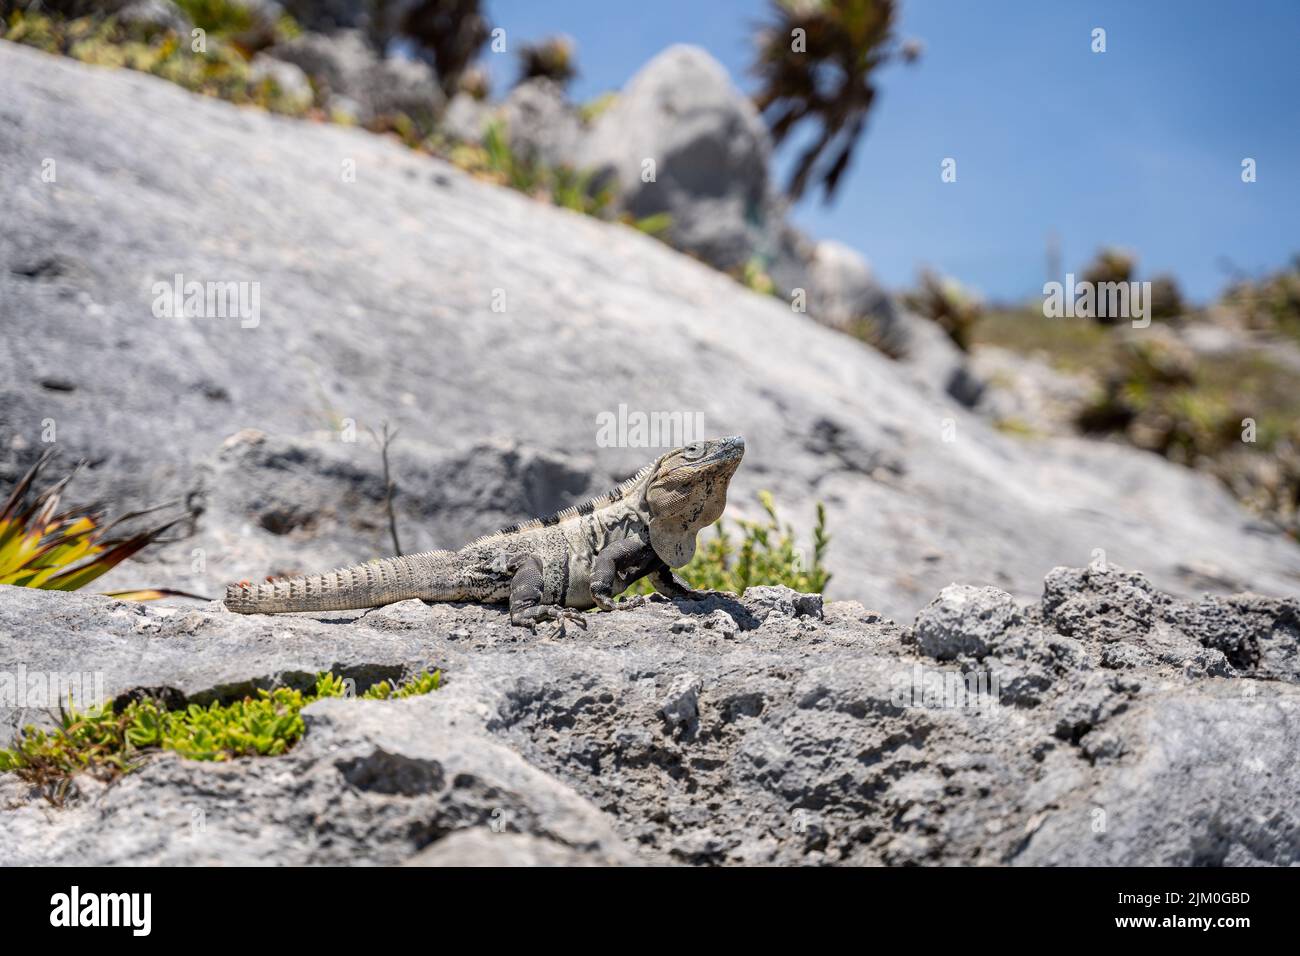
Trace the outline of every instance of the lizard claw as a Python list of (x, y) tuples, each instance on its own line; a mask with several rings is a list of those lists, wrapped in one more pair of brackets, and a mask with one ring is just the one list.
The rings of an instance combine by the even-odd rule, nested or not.
[(567, 634), (566, 621), (570, 621), (585, 630), (588, 624), (585, 615), (570, 609), (558, 609), (548, 608), (538, 613), (531, 614), (526, 617), (512, 618), (512, 622), (529, 628), (533, 634), (537, 634), (537, 624), (549, 621), (552, 625), (547, 634), (548, 638), (553, 639), (563, 638)]
[(550, 639), (559, 639), (566, 636), (566, 621), (570, 621), (577, 625), (583, 630), (587, 630), (587, 621), (581, 613), (566, 609), (557, 613), (550, 635)]

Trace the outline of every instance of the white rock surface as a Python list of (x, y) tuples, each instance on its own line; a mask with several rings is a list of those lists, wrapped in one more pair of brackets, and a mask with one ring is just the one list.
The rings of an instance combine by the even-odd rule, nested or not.
[[(1300, 581), (1300, 547), (1255, 522), (1210, 479), (1122, 446), (1079, 440), (1025, 442), (1003, 436), (869, 347), (824, 327), (633, 230), (545, 206), (364, 131), (277, 117), (190, 94), (150, 75), (103, 70), (0, 42), (0, 207), (7, 212), (0, 247), (0, 482), (8, 483), (39, 454), (44, 421), (53, 421), (65, 462), (87, 457), (75, 494), (126, 507), (189, 495), (206, 507), (191, 538), (127, 564), (102, 581), (105, 589), (170, 583), (213, 594), (226, 582), (292, 570), (317, 570), (389, 553), (379, 458), (365, 431), (387, 419), (402, 430), (393, 453), (405, 547), (457, 546), (469, 536), (605, 489), (658, 451), (597, 446), (597, 416), (619, 410), (699, 413), (708, 434), (744, 434), (750, 449), (733, 485), (732, 514), (755, 514), (754, 492), (770, 489), (786, 517), (806, 530), (818, 499), (829, 508), (831, 593), (907, 619), (949, 582), (991, 586), (1031, 599), (1049, 567), (1106, 559), (1144, 571), (1159, 587), (1184, 595), (1204, 586), (1289, 595)], [(157, 318), (154, 284), (186, 280), (258, 283), (260, 308), (256, 328), (230, 318)], [(43, 160), (56, 160), (57, 181), (41, 181)], [(250, 427), (267, 438), (223, 442)]]

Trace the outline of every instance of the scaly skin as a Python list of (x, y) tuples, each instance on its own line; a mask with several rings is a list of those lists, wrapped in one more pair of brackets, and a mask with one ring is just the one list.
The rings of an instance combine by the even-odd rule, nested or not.
[(509, 604), (512, 624), (531, 627), (544, 620), (580, 619), (571, 612), (629, 606), (634, 602), (614, 603), (614, 598), (633, 582), (648, 576), (657, 591), (674, 597), (694, 594), (670, 569), (685, 565), (693, 556), (697, 533), (722, 516), (729, 484), (744, 454), (744, 440), (737, 436), (700, 442), (667, 453), (609, 493), (546, 518), (527, 521), (479, 539), (456, 551), (437, 551), (384, 559), (327, 573), (248, 586), (228, 586), (224, 602), (231, 611), (244, 614), (344, 610), (379, 606), (409, 599)]

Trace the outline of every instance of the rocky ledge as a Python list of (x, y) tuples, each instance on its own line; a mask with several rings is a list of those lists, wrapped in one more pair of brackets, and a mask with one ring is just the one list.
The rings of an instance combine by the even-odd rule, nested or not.
[[(1182, 601), (1159, 592), (1137, 573), (1094, 567), (1051, 571), (1039, 602), (1022, 604), (997, 589), (951, 585), (904, 628), (861, 606), (767, 586), (696, 602), (653, 601), (637, 609), (594, 615), (563, 637), (511, 628), (502, 609), (406, 602), (375, 610), (314, 616), (240, 617), (220, 610), (128, 604), (101, 597), (0, 587), (0, 674), (99, 673), (109, 697), (149, 691), (176, 702), (237, 698), (257, 687), (306, 683), (325, 669), (366, 684), (438, 666), (446, 680), (435, 694), (395, 701), (325, 700), (306, 708), (307, 736), (287, 755), (212, 764), (160, 753), (109, 785), (86, 778), (59, 809), (11, 774), (0, 776), (0, 858), (10, 863), (119, 864), (765, 863), (798, 864), (1300, 864), (1300, 602), (1247, 595)], [(3, 700), (6, 728), (44, 716)]]

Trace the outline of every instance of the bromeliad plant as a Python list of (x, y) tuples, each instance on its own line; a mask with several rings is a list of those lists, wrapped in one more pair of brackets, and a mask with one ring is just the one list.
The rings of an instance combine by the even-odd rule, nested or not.
[[(137, 532), (116, 537), (113, 533), (119, 526), (160, 509), (131, 512), (105, 524), (103, 513), (92, 507), (60, 508), (62, 496), (76, 470), (33, 496), (32, 489), (52, 456), (53, 450), (46, 452), (25, 474), (0, 508), (0, 584), (68, 591), (80, 589), (154, 542), (183, 519), (184, 515)], [(149, 600), (169, 595), (199, 597), (162, 588), (131, 591), (112, 592), (110, 596), (131, 600)]]

